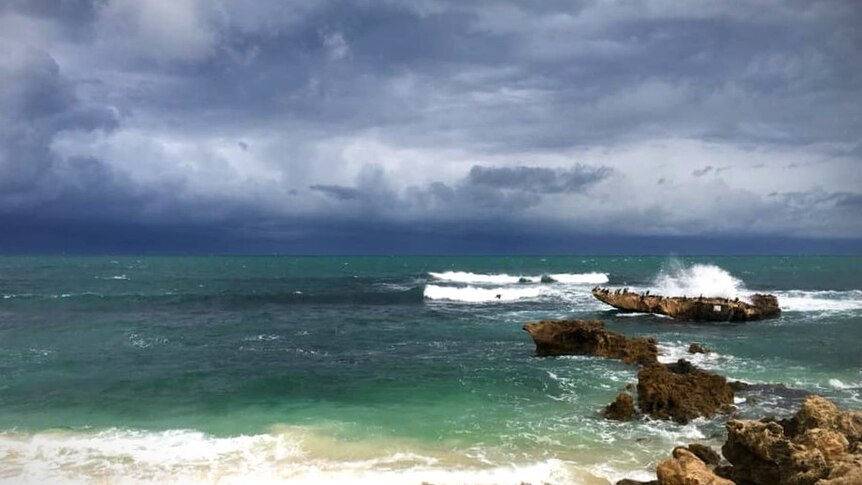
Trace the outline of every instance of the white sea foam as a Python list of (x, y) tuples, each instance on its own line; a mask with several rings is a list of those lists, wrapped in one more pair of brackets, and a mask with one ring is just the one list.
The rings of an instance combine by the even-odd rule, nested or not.
[(102, 277), (97, 276), (96, 278), (98, 279), (113, 280), (128, 280), (128, 276), (125, 274), (119, 274), (121, 275), (117, 275)]
[(828, 380), (830, 387), (841, 390), (855, 389), (862, 388), (862, 382), (854, 383), (846, 383), (838, 379), (833, 378)]
[(604, 284), (609, 282), (609, 278), (606, 273), (590, 272), (592, 273), (572, 274), (567, 274), (563, 273), (557, 274), (551, 274), (550, 277), (556, 282), (568, 284)]
[(677, 264), (669, 271), (661, 271), (653, 283), (654, 293), (669, 296), (696, 296), (700, 295), (718, 297), (732, 298), (745, 296), (747, 292), (742, 281), (718, 266), (705, 264), (697, 264), (687, 267)]
[(514, 287), (480, 288), (470, 286), (466, 287), (458, 287), (431, 285), (426, 285), (424, 292), (424, 298), (431, 300), (442, 300), (473, 303), (477, 303), (501, 301), (512, 301), (526, 299), (534, 299), (540, 297), (543, 293), (542, 287)]
[[(429, 275), (438, 280), (472, 284), (513, 284), (526, 282), (535, 283), (542, 282), (543, 275), (511, 275), (503, 273), (499, 274), (486, 274), (456, 271), (442, 272), (430, 272)], [(568, 284), (603, 284), (609, 282), (608, 275), (603, 273), (592, 272), (590, 273), (577, 273), (573, 274), (565, 273), (551, 274), (546, 276), (557, 282)]]
[(690, 344), (680, 341), (675, 342), (662, 342), (657, 345), (659, 351), (658, 360), (663, 363), (672, 363), (676, 362), (680, 359), (684, 359), (692, 363), (698, 367), (710, 369), (729, 364), (734, 360), (734, 356), (723, 355), (713, 351), (705, 354), (699, 353), (692, 354), (687, 351)]
[[(436, 279), (446, 281), (463, 283), (500, 284), (508, 284), (519, 283), (522, 277), (521, 276), (504, 274), (481, 274), (457, 271), (457, 272), (450, 271), (441, 273), (435, 272), (429, 272), (429, 275)], [(533, 282), (540, 282), (540, 276), (533, 280), (529, 280)]]
[(842, 312), (858, 310), (862, 310), (862, 290), (836, 291), (810, 291), (793, 290), (776, 292), (780, 307), (785, 311), (814, 312)]
[(94, 483), (131, 484), (155, 483), (214, 484), (279, 483), (323, 485), (329, 483), (378, 484), (460, 484), (585, 483), (588, 474), (575, 470), (569, 463), (556, 459), (519, 463), (494, 463), (455, 453), (427, 454), (423, 451), (381, 450), (380, 443), (359, 444), (335, 443), (296, 426), (267, 434), (220, 438), (189, 430), (173, 430), (162, 432), (111, 430), (96, 433), (53, 431), (34, 434), (7, 432), (0, 434), (0, 483), (28, 484), (45, 483), (75, 484)]

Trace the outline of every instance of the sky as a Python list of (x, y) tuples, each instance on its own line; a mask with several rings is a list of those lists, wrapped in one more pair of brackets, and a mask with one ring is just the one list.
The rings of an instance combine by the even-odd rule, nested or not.
[(448, 253), (862, 252), (862, 28), (862, 2), (663, 0), (556, 1), (384, 0), (0, 0), (0, 252)]

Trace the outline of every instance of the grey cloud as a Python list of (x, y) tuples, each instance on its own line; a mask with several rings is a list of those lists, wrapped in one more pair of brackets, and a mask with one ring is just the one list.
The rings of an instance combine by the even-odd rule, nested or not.
[[(420, 217), (425, 216), (437, 219), (462, 219), (466, 217), (486, 218), (516, 215), (541, 203), (545, 195), (582, 193), (590, 186), (608, 177), (612, 172), (608, 167), (577, 164), (569, 168), (553, 168), (522, 166), (514, 167), (501, 167), (474, 165), (463, 178), (451, 184), (437, 181), (422, 185), (408, 187), (401, 192), (390, 189), (392, 183), (378, 167), (366, 167), (355, 186), (315, 184), (309, 187), (347, 205), (352, 209), (358, 207), (381, 218), (400, 218), (393, 210), (405, 209), (414, 212)], [(355, 202), (361, 202), (363, 206), (357, 206)]]
[(714, 167), (710, 165), (708, 165), (701, 168), (702, 169), (697, 169), (692, 172), (692, 175), (696, 177), (701, 177), (713, 173), (714, 175), (718, 175), (722, 172), (732, 168), (729, 166)]
[(317, 184), (309, 186), (309, 189), (320, 192), (341, 201), (349, 200), (354, 200), (363, 196), (363, 194), (358, 188), (338, 185)]
[(516, 167), (485, 167), (477, 165), (472, 167), (467, 178), (467, 183), (477, 186), (484, 186), (501, 189), (508, 189), (550, 194), (578, 192), (587, 187), (608, 177), (613, 171), (607, 167), (592, 167), (579, 164), (571, 168), (565, 169), (520, 166)]
[[(0, 211), (61, 214), (66, 206), (80, 213), (126, 213), (130, 218), (174, 220), (180, 214), (227, 219), (241, 214), (260, 219), (284, 217), (284, 205), (304, 216), (339, 217), (351, 213), (413, 223), (429, 218), (513, 218), (555, 197), (575, 199), (612, 181), (621, 184), (640, 157), (611, 166), (548, 168), (577, 149), (602, 151), (659, 140), (680, 139), (753, 150), (809, 149), (814, 159), (840, 152), (845, 162), (820, 172), (831, 180), (855, 180), (860, 159), (862, 58), (859, 2), (751, 4), (726, 6), (712, 2), (467, 2), (434, 0), (418, 2), (177, 2), (190, 7), (190, 24), (166, 22), (144, 32), (126, 32), (122, 27), (145, 2), (127, 2), (122, 10), (116, 0), (0, 1), (0, 22), (20, 15), (53, 25), (62, 35), (31, 33), (33, 39), (0, 33)], [(759, 211), (734, 227), (743, 232), (759, 225), (759, 217), (785, 221), (773, 231), (795, 231), (793, 217), (814, 206), (836, 233), (846, 230), (837, 215), (858, 206), (858, 195), (827, 187), (824, 195), (804, 190), (819, 181), (801, 180), (804, 162), (794, 162), (793, 174), (782, 174), (799, 192), (768, 197), (750, 187), (747, 200)], [(378, 162), (373, 154), (350, 159), (350, 139), (370, 140), (424, 161), (447, 149), (467, 160), (503, 160), (498, 165), (473, 166), (464, 177), (416, 184), (385, 175), (385, 169), (413, 162), (390, 160), (352, 180), (344, 179), (343, 167)], [(694, 193), (675, 202), (687, 211), (656, 222), (667, 231), (709, 231), (726, 201), (702, 202)], [(741, 171), (712, 160), (699, 161), (695, 166), (683, 162), (630, 183), (626, 190), (649, 193), (691, 171), (695, 179), (721, 173), (729, 180)], [(99, 133), (113, 132), (161, 142), (152, 152), (136, 153), (137, 144)], [(58, 152), (57, 141), (70, 132), (86, 132), (70, 155)], [(553, 155), (535, 166), (511, 166), (512, 158), (531, 160), (534, 154)], [(464, 173), (464, 161), (441, 160), (447, 174)], [(279, 187), (287, 194), (306, 189), (320, 196), (280, 199)], [(598, 222), (593, 231), (616, 230), (627, 222)], [(171, 152), (175, 146), (192, 147), (204, 154), (187, 161), (188, 151)], [(194, 35), (195, 49), (184, 50), (186, 35)], [(605, 213), (607, 221), (621, 221), (625, 214)], [(194, 182), (213, 179), (204, 192)]]
[(20, 192), (33, 189), (39, 181), (53, 170), (58, 162), (56, 154), (52, 151), (51, 144), (58, 133), (71, 130), (111, 130), (117, 127), (117, 120), (110, 110), (102, 106), (85, 104), (78, 99), (72, 82), (63, 77), (55, 60), (45, 52), (8, 45), (0, 51), (0, 195), (11, 192)]

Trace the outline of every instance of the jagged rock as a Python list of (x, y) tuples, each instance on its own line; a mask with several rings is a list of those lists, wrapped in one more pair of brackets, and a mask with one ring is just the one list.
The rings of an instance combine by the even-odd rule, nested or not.
[(630, 393), (620, 392), (614, 401), (605, 408), (604, 415), (606, 419), (621, 421), (628, 421), (632, 419), (636, 412), (633, 398)]
[(664, 461), (659, 464), (656, 471), (659, 485), (735, 485), (732, 481), (718, 476), (711, 470), (709, 466), (688, 450), (682, 447), (678, 447), (673, 450), (673, 458)]
[(714, 450), (709, 446), (697, 443), (693, 443), (688, 445), (687, 449), (705, 463), (711, 466), (718, 466), (721, 461), (721, 457), (719, 453)]
[(792, 418), (781, 423), (789, 434), (800, 434), (809, 429), (820, 428), (839, 432), (846, 437), (851, 447), (855, 447), (856, 444), (862, 442), (862, 411), (842, 411), (832, 402), (820, 396), (812, 395), (805, 400), (799, 412)]
[(732, 407), (734, 394), (724, 377), (698, 369), (685, 360), (680, 360), (674, 364), (662, 364), (658, 363), (642, 368), (638, 374), (638, 405), (641, 411), (657, 419), (671, 419), (677, 422), (685, 423), (699, 416), (711, 417), (718, 413), (727, 411)]
[(657, 345), (655, 339), (643, 337), (630, 338), (618, 333), (606, 330), (602, 321), (598, 320), (547, 320), (538, 322), (531, 322), (524, 325), (523, 329), (530, 333), (536, 345), (536, 353), (541, 356), (568, 355), (592, 355), (619, 359), (626, 363), (645, 365), (657, 362)]
[(779, 316), (780, 308), (776, 297), (772, 295), (755, 294), (750, 299), (750, 303), (736, 299), (732, 300), (724, 298), (706, 297), (667, 297), (659, 295), (652, 295), (597, 287), (593, 289), (592, 294), (601, 301), (621, 310), (628, 311), (667, 315), (675, 318), (693, 321), (747, 321)]
[(739, 483), (750, 483), (760, 485), (786, 484), (799, 485), (812, 484), (829, 474), (825, 459), (819, 450), (806, 448), (792, 443), (784, 434), (783, 428), (776, 422), (742, 421), (731, 420), (727, 425), (728, 438), (722, 449), (724, 455), (733, 466), (733, 480)]
[(688, 349), (688, 353), (693, 354), (699, 353), (702, 354), (707, 354), (711, 352), (711, 350), (699, 343), (691, 343)]
[(727, 423), (728, 437), (722, 449), (724, 455), (733, 466), (732, 479), (739, 483), (761, 485), (783, 484), (792, 485), (845, 485), (862, 483), (862, 429), (862, 412), (840, 411), (835, 404), (819, 396), (811, 396), (806, 399), (801, 408), (792, 418), (778, 422), (771, 420), (752, 421), (748, 420), (733, 420)]

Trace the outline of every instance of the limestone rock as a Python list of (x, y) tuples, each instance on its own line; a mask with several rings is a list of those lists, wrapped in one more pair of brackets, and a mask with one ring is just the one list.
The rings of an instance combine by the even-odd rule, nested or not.
[(819, 396), (808, 396), (800, 409), (792, 418), (778, 422), (770, 420), (755, 421), (733, 420), (727, 423), (728, 437), (722, 449), (724, 455), (733, 466), (732, 478), (739, 483), (761, 485), (781, 484), (794, 485), (839, 485), (862, 484), (862, 449), (859, 442), (862, 437), (862, 413), (855, 411), (842, 411), (833, 403)]
[(704, 297), (669, 297), (658, 295), (642, 294), (625, 290), (613, 290), (598, 287), (593, 289), (592, 294), (601, 301), (621, 310), (628, 311), (660, 314), (691, 321), (746, 321), (774, 317), (780, 315), (780, 309), (776, 296), (757, 294), (752, 296), (750, 303), (738, 299), (732, 300), (726, 298)]
[(706, 464), (714, 467), (719, 465), (721, 461), (721, 457), (719, 453), (714, 450), (709, 446), (697, 443), (693, 443), (688, 445), (687, 449), (693, 454), (703, 461)]
[(685, 448), (679, 447), (673, 450), (673, 458), (664, 461), (659, 464), (656, 471), (659, 485), (735, 485), (732, 481), (719, 477), (711, 470), (709, 466)]
[(619, 359), (626, 363), (645, 365), (657, 362), (657, 345), (655, 339), (643, 337), (630, 338), (618, 333), (606, 330), (601, 320), (546, 320), (538, 322), (531, 322), (524, 325), (523, 329), (530, 333), (536, 345), (536, 353), (541, 356), (568, 355), (592, 355)]
[(724, 377), (698, 369), (685, 360), (680, 360), (674, 364), (663, 364), (657, 363), (641, 369), (638, 374), (638, 405), (641, 411), (657, 419), (670, 419), (684, 424), (699, 416), (711, 417), (720, 412), (725, 412), (732, 407), (734, 394)]
[(606, 419), (621, 421), (628, 421), (632, 419), (636, 412), (633, 398), (631, 394), (624, 392), (618, 394), (615, 400), (605, 408), (604, 415)]

